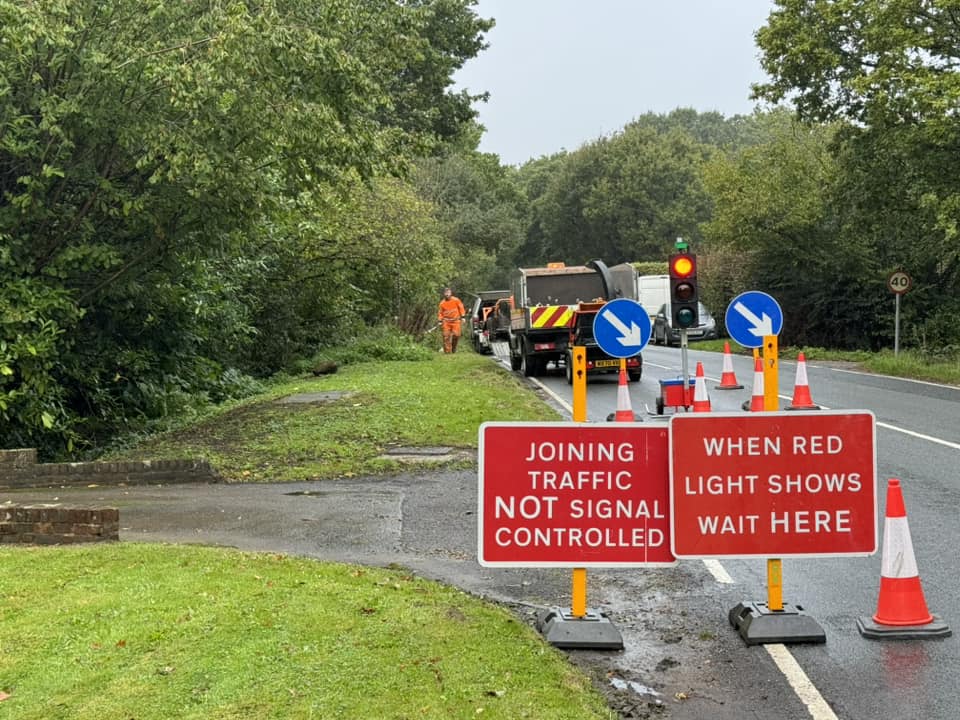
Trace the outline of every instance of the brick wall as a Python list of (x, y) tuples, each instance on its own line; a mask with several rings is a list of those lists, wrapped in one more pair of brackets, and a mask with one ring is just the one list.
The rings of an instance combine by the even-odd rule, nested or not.
[(37, 463), (35, 449), (16, 449), (12, 450), (0, 450), (0, 488), (21, 488), (55, 486), (83, 486), (92, 484), (109, 485), (169, 484), (192, 482), (217, 482), (219, 477), (207, 461), (202, 459), (67, 463)]
[(119, 540), (119, 513), (118, 508), (65, 506), (57, 504), (40, 504), (36, 505), (0, 505), (0, 544), (65, 544)]

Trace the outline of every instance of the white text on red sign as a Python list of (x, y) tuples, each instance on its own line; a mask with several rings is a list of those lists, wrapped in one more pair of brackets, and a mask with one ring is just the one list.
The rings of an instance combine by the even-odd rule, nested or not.
[(543, 424), (487, 423), (481, 428), (479, 554), (482, 565), (591, 566), (657, 564), (671, 563), (669, 532), (666, 428), (644, 428), (626, 424), (598, 426), (568, 423)]
[(812, 555), (870, 554), (876, 547), (875, 445), (873, 416), (869, 413), (842, 414), (821, 412), (806, 414), (774, 413), (728, 416), (721, 415), (679, 416), (671, 422), (671, 489), (675, 553), (681, 557), (731, 557), (761, 555), (770, 557)]

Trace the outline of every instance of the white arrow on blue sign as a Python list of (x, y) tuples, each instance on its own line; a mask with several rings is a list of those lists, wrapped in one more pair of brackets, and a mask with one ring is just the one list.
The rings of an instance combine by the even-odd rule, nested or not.
[(639, 302), (626, 298), (618, 298), (605, 304), (594, 318), (593, 327), (594, 337), (600, 349), (610, 356), (618, 358), (627, 358), (637, 355), (650, 340), (652, 329), (648, 313)]
[(730, 337), (742, 346), (750, 348), (763, 346), (763, 337), (767, 335), (779, 335), (783, 324), (783, 313), (777, 301), (770, 295), (757, 291), (749, 291), (739, 295), (732, 300), (726, 311), (725, 324)]

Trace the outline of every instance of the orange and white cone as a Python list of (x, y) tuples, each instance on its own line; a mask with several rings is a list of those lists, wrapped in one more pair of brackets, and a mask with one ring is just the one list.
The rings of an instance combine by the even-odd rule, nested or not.
[(623, 422), (635, 422), (635, 417), (631, 405), (629, 390), (627, 373), (625, 368), (621, 367), (619, 375), (619, 382), (617, 398), (617, 406), (614, 421)]
[(755, 365), (752, 395), (749, 407), (749, 412), (764, 411), (764, 378), (762, 361), (758, 356), (755, 360)]
[(872, 618), (859, 617), (857, 623), (861, 635), (870, 638), (889, 638), (893, 639), (933, 637), (948, 637), (951, 633), (950, 629), (929, 612), (924, 596), (913, 548), (899, 479), (889, 479), (883, 539), (880, 588), (877, 609)]
[(707, 390), (705, 377), (702, 362), (697, 362), (695, 380), (693, 404), (693, 412), (711, 412), (711, 405)]
[(796, 376), (793, 398), (790, 406), (785, 409), (790, 410), (816, 410), (821, 408), (813, 402), (810, 392), (806, 369), (806, 363), (804, 353), (800, 352), (798, 356)]
[(716, 389), (743, 389), (743, 385), (738, 383), (735, 373), (733, 369), (732, 358), (729, 343), (725, 341), (724, 346), (723, 364), (722, 369), (721, 381), (719, 385), (715, 386)]

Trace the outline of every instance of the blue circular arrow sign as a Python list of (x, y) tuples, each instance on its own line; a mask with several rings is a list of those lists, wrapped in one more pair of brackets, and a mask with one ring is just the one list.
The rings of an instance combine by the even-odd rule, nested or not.
[(618, 358), (627, 358), (637, 355), (650, 340), (652, 329), (649, 315), (639, 302), (626, 298), (618, 298), (607, 303), (601, 308), (594, 319), (593, 326), (594, 337), (600, 349), (610, 356)]
[(725, 320), (726, 328), (731, 338), (744, 347), (753, 348), (762, 346), (764, 335), (779, 335), (783, 324), (783, 313), (777, 301), (770, 295), (757, 291), (749, 291), (739, 295), (732, 300), (726, 311)]

